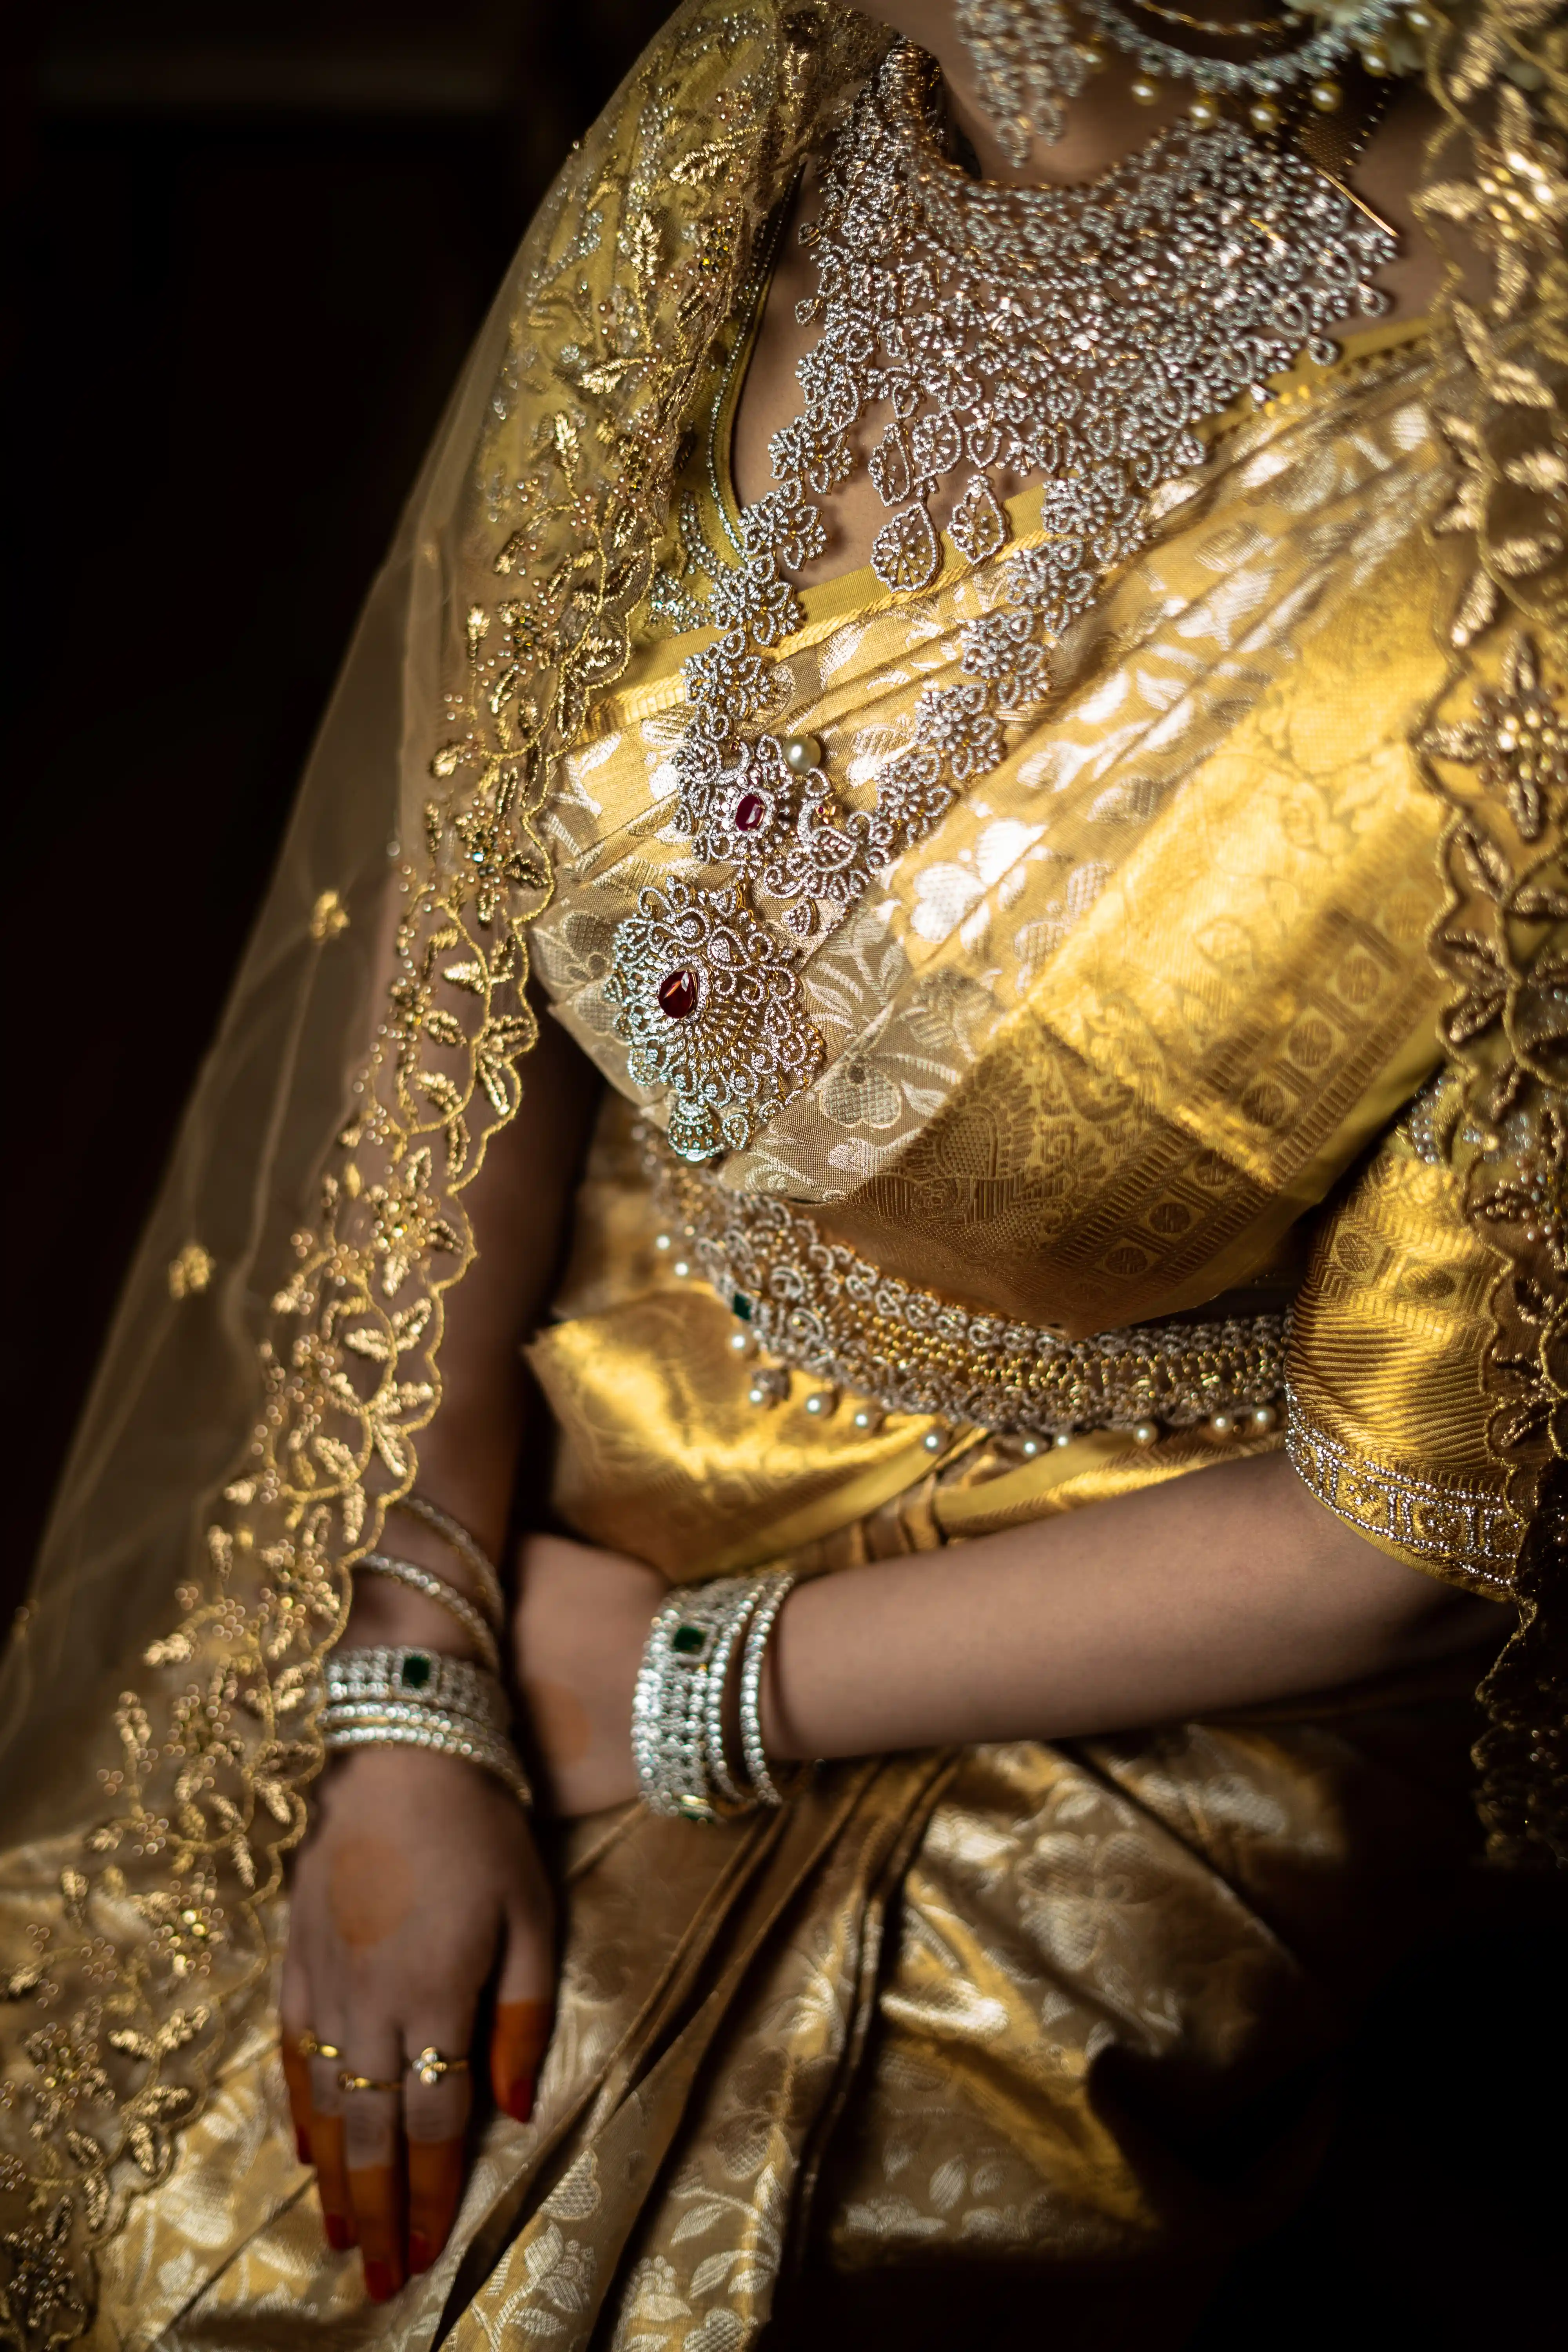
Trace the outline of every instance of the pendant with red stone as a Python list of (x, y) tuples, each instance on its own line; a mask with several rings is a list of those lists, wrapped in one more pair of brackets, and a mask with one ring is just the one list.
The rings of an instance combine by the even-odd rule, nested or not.
[(678, 1153), (695, 1161), (747, 1147), (752, 1138), (814, 1080), (824, 1058), (824, 1040), (805, 1012), (791, 940), (756, 915), (736, 884), (707, 890), (673, 877), (660, 888), (644, 888), (636, 909), (616, 929), (614, 965), (604, 990), (618, 1034), (628, 1043), (628, 1072), (636, 1085), (668, 1097), (668, 1140)]

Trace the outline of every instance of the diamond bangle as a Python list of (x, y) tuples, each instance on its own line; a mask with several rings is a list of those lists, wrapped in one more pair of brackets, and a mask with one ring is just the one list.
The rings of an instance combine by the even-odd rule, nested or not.
[(757, 1803), (778, 1808), (804, 1773), (791, 1775), (789, 1787), (781, 1790), (769, 1767), (761, 1727), (761, 1690), (768, 1644), (784, 1600), (799, 1579), (786, 1570), (758, 1580), (763, 1589), (746, 1628), (740, 1678), (739, 1706), (741, 1740), (745, 1767)]
[(498, 1676), (467, 1661), (411, 1645), (384, 1645), (336, 1651), (326, 1660), (325, 1677), (329, 1706), (364, 1702), (413, 1707), (458, 1715), (504, 1734), (510, 1717), (507, 1699)]

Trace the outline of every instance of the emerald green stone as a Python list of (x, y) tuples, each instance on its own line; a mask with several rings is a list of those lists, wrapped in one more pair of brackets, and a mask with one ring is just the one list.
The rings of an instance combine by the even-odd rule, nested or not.
[(432, 1657), (423, 1654), (414, 1654), (405, 1658), (402, 1667), (400, 1679), (404, 1686), (415, 1690), (423, 1689), (431, 1682), (434, 1670)]
[(744, 1322), (748, 1322), (752, 1319), (752, 1307), (751, 1300), (745, 1294), (737, 1291), (732, 1296), (731, 1304), (732, 1311), (738, 1318)]
[(689, 1654), (700, 1651), (705, 1644), (707, 1637), (705, 1629), (696, 1624), (684, 1623), (677, 1627), (671, 1638), (671, 1648), (677, 1654)]

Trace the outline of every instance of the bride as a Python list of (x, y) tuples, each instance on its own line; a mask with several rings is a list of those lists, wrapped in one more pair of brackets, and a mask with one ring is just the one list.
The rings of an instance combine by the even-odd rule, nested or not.
[(497, 301), (371, 596), (79, 1439), (5, 1687), (3, 2311), (17, 2344), (592, 2346), (697, 2352), (895, 2330), (900, 2345), (1179, 2342), (1236, 2251), (1285, 2211), (1310, 2172), (1355, 2003), (1474, 1861), (1560, 1856), (1563, 1212), (1563, 488), (1565, 27), (1546, 4), (1143, 0), (687, 0), (563, 171)]

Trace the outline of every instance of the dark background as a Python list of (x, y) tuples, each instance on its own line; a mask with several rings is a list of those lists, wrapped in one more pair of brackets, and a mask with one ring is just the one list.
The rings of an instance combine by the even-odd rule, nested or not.
[[(363, 593), (468, 344), (539, 194), (665, 13), (657, 0), (71, 0), (48, 7), (12, 4), (0, 95), (7, 272), (0, 325), (5, 496), (6, 1036), (5, 1352), (11, 1433), (0, 1622), (19, 1590), (115, 1293), (273, 855), (298, 772)], [(1563, 2107), (1562, 1946), (1528, 1920), (1456, 1940), (1394, 1979), (1355, 2051), (1352, 2098), (1327, 2173), (1304, 2214), (1243, 2263), (1199, 2332), (1200, 2352), (1367, 2343), (1456, 2346), (1535, 2330), (1562, 2299)]]

